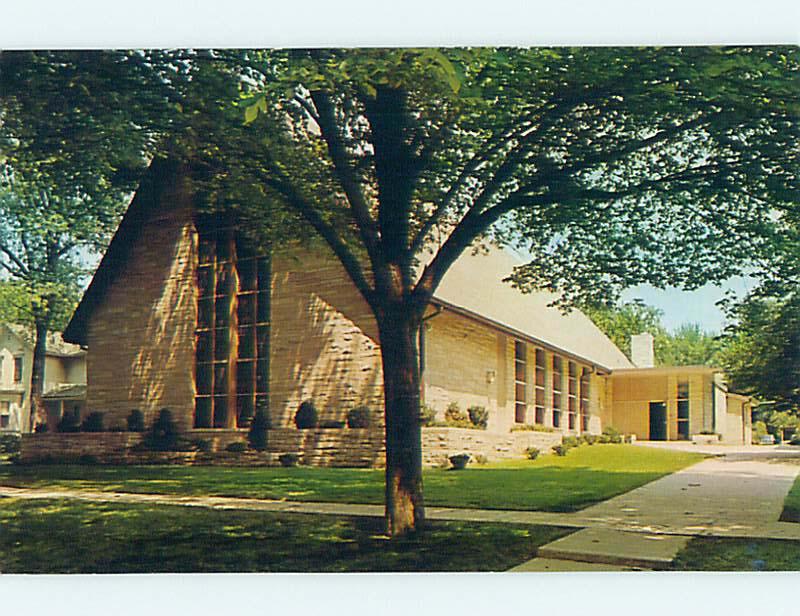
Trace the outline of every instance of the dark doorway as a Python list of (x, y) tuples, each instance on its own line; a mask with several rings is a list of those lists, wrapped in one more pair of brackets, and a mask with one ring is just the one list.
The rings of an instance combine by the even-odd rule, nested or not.
[(667, 440), (667, 423), (666, 404), (663, 402), (651, 402), (649, 405), (649, 440), (663, 441)]

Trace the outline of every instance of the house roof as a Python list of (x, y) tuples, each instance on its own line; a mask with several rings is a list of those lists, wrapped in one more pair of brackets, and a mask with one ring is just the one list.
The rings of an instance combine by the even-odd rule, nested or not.
[(487, 254), (464, 253), (447, 271), (434, 296), (434, 301), (472, 317), (501, 327), (552, 349), (559, 350), (607, 370), (633, 368), (633, 364), (589, 318), (576, 308), (566, 313), (550, 305), (558, 297), (548, 292), (524, 293), (503, 281), (511, 274), (514, 267), (524, 263), (509, 252), (494, 248)]
[[(46, 355), (53, 357), (79, 357), (84, 355), (85, 351), (78, 345), (67, 343), (63, 338), (62, 334), (58, 332), (50, 332), (47, 337), (46, 346)], [(3, 326), (26, 345), (32, 348), (34, 344), (35, 336), (31, 328), (17, 324), (9, 323), (2, 323)]]
[(42, 395), (42, 399), (53, 400), (86, 400), (87, 388), (86, 384), (59, 384)]
[[(556, 298), (553, 294), (542, 292), (524, 294), (503, 281), (521, 261), (501, 249), (493, 249), (486, 255), (463, 254), (451, 267), (434, 295), (435, 302), (538, 343), (563, 352), (607, 370), (634, 367), (625, 355), (580, 311), (574, 310), (566, 314), (549, 305)], [(165, 179), (177, 173), (181, 166), (173, 161), (154, 160), (146, 173), (89, 286), (64, 333), (64, 340), (85, 346), (87, 326), (92, 313), (126, 262), (145, 222), (159, 205)]]
[(94, 309), (98, 306), (106, 292), (126, 263), (146, 221), (161, 203), (161, 194), (165, 187), (165, 180), (174, 176), (181, 165), (173, 160), (154, 159), (151, 163), (143, 178), (90, 283), (71, 319), (63, 333), (63, 337), (67, 342), (85, 346), (88, 322)]

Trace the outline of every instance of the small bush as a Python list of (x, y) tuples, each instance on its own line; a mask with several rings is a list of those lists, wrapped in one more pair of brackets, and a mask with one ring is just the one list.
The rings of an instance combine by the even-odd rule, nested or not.
[(484, 406), (470, 406), (467, 411), (468, 413), (469, 421), (476, 427), (482, 429), (486, 429), (488, 424), (489, 413)]
[(488, 459), (485, 455), (481, 454), (475, 454), (474, 459), (475, 463), (481, 465), (483, 465), (488, 464), (489, 460)]
[(300, 405), (294, 419), (295, 424), (298, 429), (305, 429), (316, 428), (318, 421), (318, 412), (312, 400), (306, 400), (300, 404)]
[(128, 431), (133, 432), (145, 432), (145, 418), (143, 412), (138, 409), (133, 409), (126, 419)]
[(444, 414), (445, 420), (448, 424), (453, 423), (466, 423), (469, 419), (466, 413), (461, 410), (458, 402), (451, 402), (447, 407)]
[(77, 460), (78, 463), (84, 465), (97, 465), (99, 462), (95, 455), (89, 454), (81, 454)]
[(371, 421), (371, 412), (368, 406), (357, 406), (349, 411), (347, 415), (347, 426), (352, 429), (362, 429), (369, 428)]
[(151, 430), (146, 439), (146, 446), (151, 449), (158, 451), (176, 451), (178, 445), (179, 435), (177, 427), (173, 419), (171, 411), (165, 408), (160, 410), (158, 417), (152, 426)]
[(296, 466), (299, 462), (299, 455), (295, 453), (285, 453), (278, 456), (278, 459), (282, 467), (292, 467)]
[(342, 429), (345, 425), (345, 421), (333, 420), (325, 420), (318, 423), (318, 427), (324, 429)]
[(449, 456), (449, 460), (452, 466), (452, 470), (459, 470), (464, 469), (471, 460), (471, 456), (466, 453), (462, 453)]
[(595, 435), (590, 433), (586, 433), (582, 435), (583, 441), (585, 444), (589, 445), (593, 445), (597, 442), (598, 438), (597, 435)]
[(612, 426), (608, 426), (603, 429), (601, 437), (601, 442), (618, 444), (623, 442), (622, 434)]
[(436, 410), (428, 405), (422, 404), (420, 411), (420, 422), (422, 426), (432, 426), (436, 421)]
[(753, 423), (752, 428), (752, 444), (760, 444), (761, 440), (761, 437), (768, 435), (768, 430), (765, 422), (760, 420)]
[(511, 432), (524, 431), (530, 431), (550, 433), (556, 432), (556, 429), (546, 426), (542, 424), (519, 424), (512, 426)]
[(20, 452), (21, 442), (21, 436), (18, 434), (0, 434), (0, 454), (14, 454)]
[(193, 447), (198, 451), (204, 453), (211, 453), (213, 449), (213, 444), (211, 440), (207, 439), (199, 439), (192, 442)]
[(268, 438), (268, 431), (271, 427), (271, 423), (269, 415), (262, 409), (256, 410), (256, 412), (249, 429), (247, 438), (249, 446), (253, 449), (259, 451), (263, 451), (267, 448)]
[(103, 432), (103, 420), (104, 414), (101, 412), (91, 412), (83, 421), (80, 428), (82, 432)]
[(37, 424), (34, 429), (35, 434), (36, 433), (46, 433), (50, 430), (48, 424), (44, 423), (42, 424)]
[(63, 433), (72, 433), (79, 432), (81, 427), (80, 422), (80, 414), (78, 409), (70, 411), (65, 411), (57, 426), (57, 431)]
[(564, 436), (562, 439), (562, 444), (569, 448), (574, 448), (579, 446), (579, 439), (574, 436)]
[(528, 447), (525, 451), (526, 459), (533, 460), (537, 459), (540, 453), (540, 449), (536, 447)]
[(566, 456), (570, 448), (569, 447), (562, 444), (558, 445), (556, 445), (552, 446), (552, 449), (555, 454), (559, 456)]
[(236, 453), (241, 453), (245, 452), (247, 448), (247, 444), (242, 441), (236, 441), (228, 444), (225, 449), (229, 452)]

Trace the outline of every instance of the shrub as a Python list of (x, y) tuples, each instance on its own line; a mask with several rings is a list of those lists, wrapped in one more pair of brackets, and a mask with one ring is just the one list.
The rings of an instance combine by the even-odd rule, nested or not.
[(485, 455), (481, 454), (475, 454), (474, 459), (475, 463), (480, 465), (484, 465), (488, 463), (489, 461), (487, 457)]
[(84, 432), (103, 432), (103, 412), (91, 412), (83, 421), (80, 428)]
[(460, 470), (465, 468), (469, 462), (471, 458), (470, 454), (464, 453), (449, 456), (449, 460), (452, 466), (452, 470)]
[(80, 414), (78, 408), (71, 411), (65, 411), (57, 426), (57, 431), (63, 433), (72, 433), (80, 431)]
[(247, 448), (247, 444), (242, 441), (236, 441), (228, 444), (225, 449), (229, 452), (236, 453), (241, 453), (245, 452)]
[(318, 423), (318, 427), (324, 429), (342, 429), (345, 425), (345, 421), (333, 420), (325, 420)]
[(562, 444), (558, 445), (556, 445), (552, 446), (552, 449), (555, 454), (559, 456), (566, 456), (570, 448), (569, 447)]
[(145, 432), (145, 420), (144, 415), (140, 409), (133, 409), (126, 419), (128, 431), (133, 432)]
[(444, 414), (445, 420), (448, 424), (466, 423), (468, 420), (468, 415), (461, 410), (458, 402), (451, 402), (447, 407)]
[(420, 412), (420, 422), (422, 426), (432, 426), (436, 421), (436, 410), (433, 408), (425, 404), (422, 404)]
[(213, 444), (211, 440), (207, 439), (200, 439), (192, 442), (192, 444), (197, 451), (204, 453), (211, 453), (213, 449)]
[(316, 427), (318, 422), (318, 412), (312, 400), (306, 400), (300, 404), (300, 405), (294, 419), (297, 429), (307, 429)]
[(48, 424), (44, 423), (43, 424), (39, 424), (35, 426), (34, 432), (37, 433), (47, 433), (49, 429), (49, 428)]
[(269, 415), (262, 409), (257, 410), (249, 428), (247, 440), (250, 447), (255, 450), (262, 451), (267, 448), (268, 435), (268, 431), (271, 427), (271, 423)]
[(77, 460), (78, 464), (89, 465), (97, 465), (99, 462), (95, 455), (83, 453), (79, 456)]
[[(603, 429), (601, 438), (601, 442), (608, 443), (616, 443), (614, 444), (623, 443), (622, 434), (617, 430), (611, 426), (608, 426)], [(602, 437), (606, 437), (604, 440)]]
[(349, 411), (347, 415), (347, 426), (352, 429), (362, 429), (369, 428), (371, 421), (371, 410), (366, 406), (357, 406)]
[(760, 420), (753, 423), (752, 428), (752, 444), (760, 444), (761, 438), (762, 437), (768, 434), (767, 424), (763, 421)]
[(511, 432), (524, 431), (534, 431), (539, 432), (552, 433), (556, 431), (554, 428), (546, 426), (542, 424), (519, 424), (512, 426)]
[(578, 439), (574, 436), (566, 436), (562, 438), (562, 444), (568, 448), (578, 447), (580, 443)]
[(165, 408), (160, 410), (158, 417), (152, 426), (151, 430), (146, 439), (146, 444), (148, 448), (158, 451), (175, 451), (177, 447), (179, 435), (177, 427), (173, 419), (172, 412)]
[(282, 467), (293, 467), (298, 465), (299, 459), (299, 455), (295, 453), (285, 453), (278, 456), (278, 459)]
[(528, 447), (525, 451), (526, 458), (530, 460), (534, 460), (537, 459), (540, 453), (540, 449), (536, 447)]
[(482, 429), (486, 429), (488, 424), (489, 413), (484, 406), (469, 406), (468, 411), (469, 421), (476, 427)]
[(595, 435), (590, 433), (586, 433), (582, 435), (584, 443), (588, 445), (593, 445), (597, 442), (598, 438), (597, 435)]
[(0, 434), (0, 454), (14, 454), (20, 452), (21, 440), (21, 436), (18, 434), (5, 434), (7, 435)]

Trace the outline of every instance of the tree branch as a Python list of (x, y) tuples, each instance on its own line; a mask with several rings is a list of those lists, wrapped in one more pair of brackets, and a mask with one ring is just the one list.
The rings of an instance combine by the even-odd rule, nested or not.
[(334, 166), (335, 174), (347, 197), (355, 221), (359, 229), (360, 234), (374, 267), (382, 262), (378, 237), (375, 222), (370, 214), (369, 207), (350, 163), (336, 123), (334, 107), (327, 92), (313, 91), (311, 96), (318, 113), (318, 124), (326, 144)]
[(294, 189), (289, 182), (267, 177), (264, 182), (285, 197), (290, 206), (305, 218), (325, 241), (340, 261), (356, 287), (367, 302), (373, 309), (376, 307), (374, 291), (365, 276), (360, 263), (339, 236), (334, 228), (323, 219), (315, 208)]

